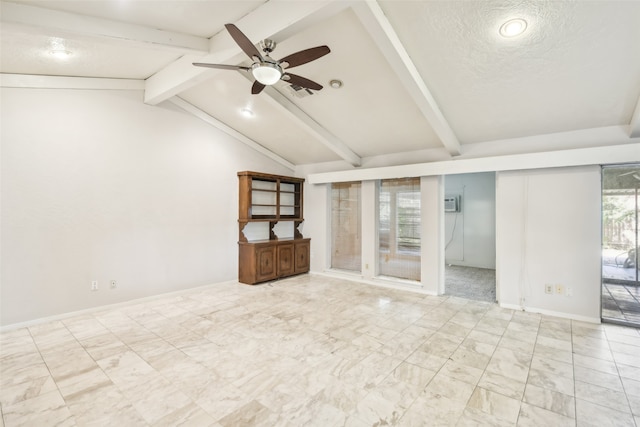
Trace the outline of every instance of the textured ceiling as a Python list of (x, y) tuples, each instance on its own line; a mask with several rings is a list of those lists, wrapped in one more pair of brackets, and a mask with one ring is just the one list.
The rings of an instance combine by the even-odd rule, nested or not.
[[(637, 142), (640, 135), (640, 57), (637, 46), (640, 39), (640, 1), (369, 1), (309, 1), (67, 0), (0, 2), (0, 72), (17, 79), (34, 75), (129, 79), (139, 80), (148, 104), (174, 102), (185, 110), (270, 152), (273, 158), (291, 165), (340, 161), (347, 165), (416, 163), (448, 158), (534, 152)], [(331, 54), (291, 71), (325, 85), (324, 89), (302, 98), (283, 81), (257, 95), (250, 95), (251, 79), (248, 73), (195, 68), (193, 61), (247, 65), (251, 63), (225, 31), (224, 23), (234, 23), (255, 43), (267, 37), (277, 42), (274, 59), (299, 50), (325, 44), (331, 48)], [(524, 18), (529, 26), (520, 37), (502, 38), (497, 29), (510, 18)], [(48, 55), (58, 45), (73, 53), (61, 62)], [(327, 82), (339, 78), (344, 84), (341, 89), (330, 88)], [(249, 107), (255, 114), (248, 119), (239, 112)]]

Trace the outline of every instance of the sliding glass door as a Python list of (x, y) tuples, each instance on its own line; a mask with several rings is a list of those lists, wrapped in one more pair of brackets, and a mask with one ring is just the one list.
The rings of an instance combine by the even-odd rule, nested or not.
[(602, 318), (606, 321), (640, 326), (640, 311), (639, 248), (640, 180), (640, 165), (603, 166), (602, 179)]

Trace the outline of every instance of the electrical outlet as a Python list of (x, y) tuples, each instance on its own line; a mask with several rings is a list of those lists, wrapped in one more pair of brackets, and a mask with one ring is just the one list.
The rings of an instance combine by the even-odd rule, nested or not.
[(556, 284), (555, 287), (555, 293), (561, 295), (564, 293), (564, 289), (563, 285), (559, 284)]
[(116, 280), (111, 280), (110, 283), (110, 288), (113, 289), (117, 287), (117, 283)]
[(549, 284), (546, 284), (545, 287), (545, 293), (548, 294), (552, 294), (553, 292), (553, 285)]
[(96, 291), (100, 288), (98, 286), (98, 281), (95, 281), (95, 280), (91, 282), (91, 289), (92, 291)]
[(573, 296), (573, 292), (572, 287), (567, 287), (566, 290), (566, 296), (570, 297)]

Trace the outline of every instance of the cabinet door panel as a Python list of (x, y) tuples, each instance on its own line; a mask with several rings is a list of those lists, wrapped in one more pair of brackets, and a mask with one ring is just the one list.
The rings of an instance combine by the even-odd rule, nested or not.
[(261, 281), (273, 279), (277, 278), (276, 249), (275, 245), (272, 246), (256, 248), (256, 281)]
[(310, 257), (310, 241), (303, 241), (295, 244), (295, 273), (301, 273), (309, 271), (310, 265), (309, 257)]
[(295, 261), (294, 258), (294, 244), (278, 244), (278, 276), (285, 276), (294, 274), (295, 271), (294, 266)]

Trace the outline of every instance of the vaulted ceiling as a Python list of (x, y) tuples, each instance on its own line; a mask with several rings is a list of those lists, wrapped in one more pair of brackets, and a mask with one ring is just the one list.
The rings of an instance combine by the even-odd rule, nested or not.
[[(144, 103), (161, 106), (170, 104), (217, 127), (290, 167), (312, 163), (339, 162), (351, 167), (366, 164), (400, 164), (633, 143), (640, 142), (640, 1), (452, 1), (353, 1), (327, 0), (323, 1), (57, 0), (1, 1), (0, 70), (4, 87), (134, 88), (144, 90)], [(332, 53), (296, 68), (294, 72), (324, 85), (322, 91), (296, 91), (284, 80), (256, 95), (251, 95), (251, 73), (193, 67), (193, 61), (250, 66), (251, 62), (225, 30), (224, 23), (234, 23), (253, 43), (268, 38), (278, 43), (272, 56), (276, 59), (309, 47), (328, 44)], [(525, 19), (528, 28), (518, 37), (504, 37), (498, 32), (502, 24), (513, 18)], [(71, 53), (59, 60), (50, 53), (58, 49)], [(328, 84), (333, 78), (344, 82), (338, 90)], [(251, 118), (241, 113), (250, 109)]]

